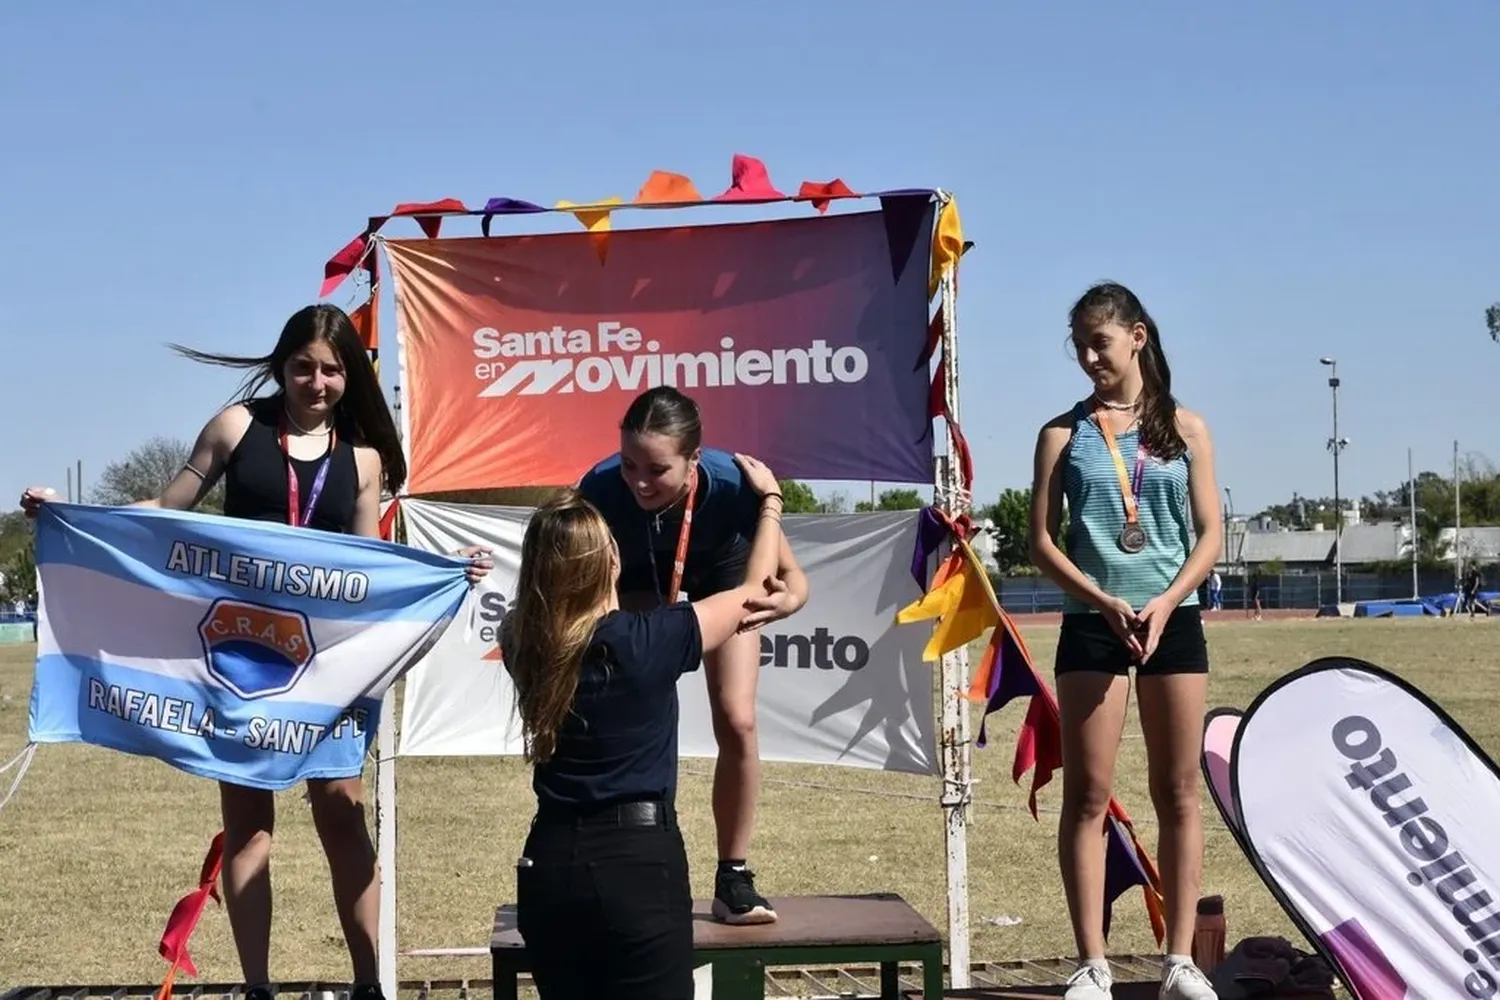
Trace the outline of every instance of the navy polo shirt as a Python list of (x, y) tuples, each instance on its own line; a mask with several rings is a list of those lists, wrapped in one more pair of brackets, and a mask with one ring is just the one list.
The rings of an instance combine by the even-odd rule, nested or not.
[(650, 799), (675, 801), (678, 769), (678, 677), (699, 667), (702, 657), (702, 638), (695, 611), (690, 604), (678, 603), (643, 612), (613, 611), (600, 621), (582, 661), (580, 679), (572, 710), (561, 728), (553, 758), (534, 767), (533, 787), (540, 806), (584, 807)]
[[(689, 544), (687, 576), (700, 584), (697, 590), (685, 587), (689, 596), (696, 599), (723, 588), (723, 582), (715, 578), (714, 568), (738, 551), (740, 563), (736, 565), (731, 585), (742, 583), (744, 549), (756, 536), (762, 501), (745, 480), (731, 453), (706, 447), (700, 452), (699, 479)], [(642, 509), (622, 475), (620, 456), (616, 454), (595, 465), (579, 482), (578, 489), (604, 516), (620, 549), (622, 564), (621, 591), (650, 588), (653, 552), (659, 577), (670, 575), (682, 520), (682, 504), (677, 504), (660, 515)], [(701, 581), (706, 578), (713, 584), (705, 591)]]

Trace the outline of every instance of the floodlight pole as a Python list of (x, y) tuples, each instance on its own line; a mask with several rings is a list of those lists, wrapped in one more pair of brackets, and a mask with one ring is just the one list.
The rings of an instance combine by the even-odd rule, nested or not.
[(1339, 437), (1338, 424), (1338, 390), (1340, 383), (1337, 373), (1337, 360), (1330, 357), (1322, 357), (1319, 363), (1331, 367), (1331, 374), (1328, 381), (1332, 397), (1332, 435), (1327, 443), (1333, 457), (1333, 478), (1335, 513), (1335, 605), (1342, 605), (1342, 540), (1343, 512), (1340, 491), (1339, 456), (1347, 441)]
[(1408, 447), (1408, 483), (1411, 555), (1412, 597), (1415, 600), (1419, 598), (1419, 563), (1415, 490), (1415, 483), (1413, 470), (1412, 449)]

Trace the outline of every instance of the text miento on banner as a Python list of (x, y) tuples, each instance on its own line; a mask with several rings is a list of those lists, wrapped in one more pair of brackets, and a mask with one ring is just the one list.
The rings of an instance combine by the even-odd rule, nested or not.
[[(766, 760), (842, 765), (923, 774), (936, 774), (932, 671), (922, 659), (926, 631), (894, 625), (895, 612), (922, 595), (910, 571), (919, 511), (836, 516), (786, 516), (785, 533), (810, 581), (810, 601), (796, 615), (763, 628), (757, 705), (760, 754)], [(403, 500), (409, 543), (430, 551), (451, 551), (462, 540), (491, 547), (495, 568), (475, 591), (477, 628), (450, 631), (408, 676), (401, 728), (401, 755), (514, 755), (522, 750), (511, 684), (494, 643), (516, 585), (520, 548), (530, 510)], [(703, 672), (685, 675), (680, 683), (680, 751), (685, 758), (717, 756)]]
[(716, 446), (755, 455), (789, 478), (930, 482), (932, 437), (929, 407), (927, 262), (933, 206), (921, 201), (923, 212), (909, 249), (894, 245), (883, 212), (750, 224), (612, 232), (603, 264), (588, 233), (482, 239), (392, 240), (386, 243), (393, 271), (413, 493), (573, 483), (601, 455), (618, 448), (618, 420), (634, 396), (655, 385), (672, 384), (696, 398)]
[(1500, 995), (1500, 839), (1494, 832), (1500, 813), (1500, 779), (1493, 764), (1458, 725), (1414, 688), (1381, 668), (1353, 659), (1327, 657), (1277, 680), (1239, 719), (1230, 765), (1234, 804), (1246, 853), (1289, 913), (1363, 1000), (1441, 997), (1489, 998)]

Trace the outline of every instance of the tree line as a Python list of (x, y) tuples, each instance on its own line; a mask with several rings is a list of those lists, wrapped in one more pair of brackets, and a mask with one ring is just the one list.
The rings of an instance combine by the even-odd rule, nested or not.
[[(133, 450), (125, 458), (107, 465), (85, 498), (87, 502), (109, 506), (120, 506), (156, 497), (189, 460), (191, 444), (171, 437), (155, 437)], [(30, 602), (36, 600), (33, 524), (18, 510), (0, 515), (0, 572), (5, 580), (0, 586), (0, 598)], [(820, 499), (809, 486), (794, 479), (781, 482), (787, 513), (822, 514), (919, 509), (926, 502), (918, 489), (900, 488), (884, 490), (872, 500), (852, 501), (847, 493), (836, 492)], [(535, 506), (553, 491), (549, 488), (517, 488), (501, 490), (454, 491), (434, 498), (450, 502)], [(200, 510), (217, 514), (223, 511), (223, 485), (221, 480), (198, 506)]]
[[(188, 459), (191, 445), (173, 438), (156, 437), (105, 468), (87, 498), (93, 504), (122, 505), (157, 496)], [(1004, 489), (993, 503), (978, 506), (972, 514), (976, 522), (990, 521), (996, 566), (1003, 575), (1035, 574), (1029, 555), (1030, 487)], [(790, 479), (780, 481), (787, 514), (837, 514), (918, 509), (931, 499), (916, 488), (888, 488), (871, 499), (855, 501), (842, 489), (820, 497), (805, 483)], [(1430, 563), (1437, 560), (1439, 532), (1454, 523), (1454, 483), (1452, 477), (1426, 470), (1415, 477), (1419, 561)], [(0, 595), (7, 599), (35, 599), (35, 571), (30, 522), (17, 511), (0, 516), (0, 571), (6, 579)], [(1500, 525), (1500, 471), (1482, 455), (1464, 456), (1459, 465), (1459, 512), (1464, 526)], [(1257, 513), (1287, 528), (1306, 530), (1318, 525), (1331, 530), (1335, 521), (1332, 497), (1294, 496), (1287, 502), (1266, 507)], [(1364, 521), (1400, 521), (1408, 519), (1410, 488), (1406, 482), (1358, 499), (1360, 514)], [(434, 498), (452, 502), (536, 505), (552, 491), (546, 487), (454, 492)], [(211, 512), (223, 511), (223, 486), (220, 482), (199, 508)], [(1066, 531), (1066, 510), (1061, 531)]]

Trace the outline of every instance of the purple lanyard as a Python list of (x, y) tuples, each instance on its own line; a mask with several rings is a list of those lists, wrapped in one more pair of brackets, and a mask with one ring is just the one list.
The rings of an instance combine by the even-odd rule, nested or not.
[(336, 432), (330, 428), (330, 438), (327, 452), (319, 464), (306, 508), (301, 510), (299, 483), (287, 444), (288, 430), (283, 419), (280, 436), (280, 445), (286, 460), (288, 480), (288, 492), (287, 501), (288, 523), (294, 526), (307, 526), (310, 522), (323, 489), (336, 445)]

